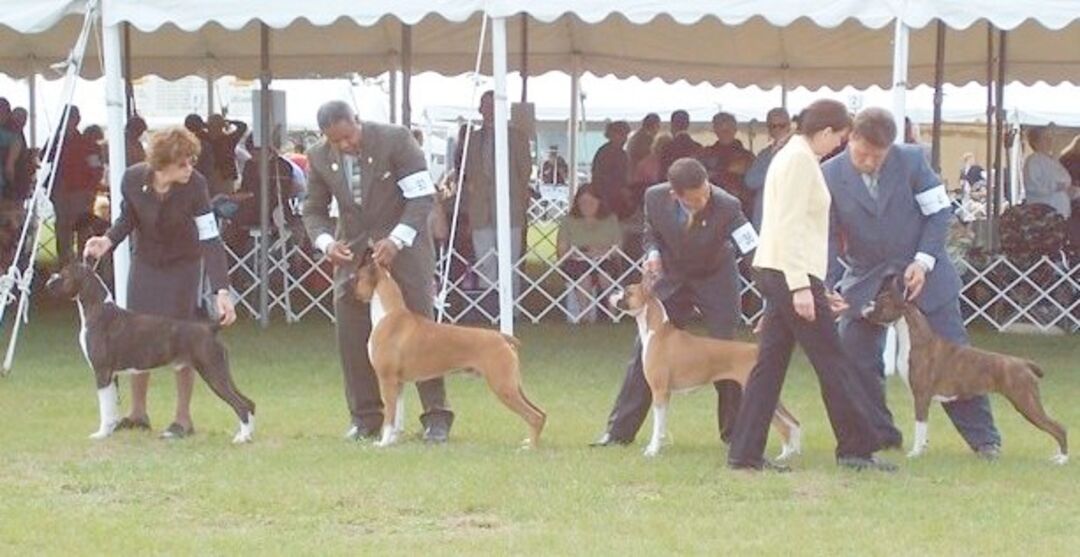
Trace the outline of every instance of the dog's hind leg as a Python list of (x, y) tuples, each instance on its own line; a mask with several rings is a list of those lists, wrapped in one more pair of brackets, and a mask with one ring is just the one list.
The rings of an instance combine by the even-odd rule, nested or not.
[[(529, 429), (529, 438), (522, 444), (522, 448), (533, 448), (538, 445), (540, 436), (546, 421), (546, 414), (526, 397), (522, 388), (518, 362), (515, 355), (495, 362), (486, 362), (483, 369), (477, 369), (484, 377), (490, 389), (507, 407), (520, 416), (526, 423)], [(494, 369), (509, 369), (508, 373), (500, 376)]]
[(1030, 388), (1019, 394), (1006, 394), (1007, 397), (1016, 409), (1020, 413), (1032, 424), (1051, 435), (1057, 442), (1059, 446), (1059, 452), (1052, 457), (1052, 461), (1058, 464), (1066, 464), (1068, 460), (1067, 433), (1064, 427), (1046, 414), (1041, 402), (1037, 383), (1033, 383)]
[(777, 461), (785, 461), (801, 453), (801, 427), (799, 421), (784, 407), (782, 403), (778, 403), (772, 421), (774, 428), (778, 433), (783, 441), (781, 453), (777, 457)]
[(208, 361), (195, 362), (193, 366), (215, 394), (232, 407), (240, 421), (240, 428), (234, 437), (233, 442), (238, 444), (252, 441), (255, 425), (254, 418), (255, 404), (238, 390), (233, 382), (226, 354), (223, 348), (214, 351)]

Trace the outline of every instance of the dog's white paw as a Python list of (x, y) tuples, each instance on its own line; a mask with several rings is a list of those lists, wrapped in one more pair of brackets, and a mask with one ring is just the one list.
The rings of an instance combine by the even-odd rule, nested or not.
[(534, 450), (535, 446), (530, 438), (525, 438), (521, 443), (518, 450), (525, 451), (529, 451)]
[(1064, 465), (1068, 463), (1069, 457), (1067, 454), (1058, 453), (1053, 456), (1050, 460), (1055, 464), (1060, 465)]
[(913, 449), (907, 453), (907, 457), (912, 459), (921, 457), (925, 452), (925, 448), (917, 448)]
[(246, 431), (242, 428), (241, 430), (236, 433), (234, 437), (232, 442), (235, 444), (244, 444), (252, 442), (253, 438), (253, 435), (251, 431)]
[(653, 458), (658, 456), (660, 452), (660, 447), (649, 444), (643, 452), (644, 457)]
[(398, 436), (391, 430), (389, 431), (384, 431), (382, 437), (377, 441), (373, 443), (373, 446), (379, 448), (386, 448), (396, 444), (398, 440)]
[(107, 430), (100, 430), (89, 435), (89, 439), (97, 441), (98, 440), (103, 440), (107, 438), (111, 435), (112, 431), (111, 428)]
[(776, 458), (776, 462), (785, 462), (793, 458), (801, 453), (801, 449), (797, 446), (793, 445), (784, 445), (780, 453)]

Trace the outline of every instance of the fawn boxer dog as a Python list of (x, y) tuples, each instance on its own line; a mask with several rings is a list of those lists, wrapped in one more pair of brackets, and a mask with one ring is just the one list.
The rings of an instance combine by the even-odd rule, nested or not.
[[(609, 300), (611, 306), (635, 317), (641, 342), (644, 374), (652, 394), (653, 429), (651, 438), (644, 452), (645, 456), (652, 457), (659, 454), (663, 438), (667, 435), (667, 412), (671, 394), (692, 390), (722, 380), (731, 380), (744, 387), (757, 360), (758, 348), (753, 343), (716, 339), (694, 335), (675, 327), (669, 320), (663, 304), (653, 296), (649, 282), (627, 286), (625, 290), (612, 295)], [(787, 460), (801, 452), (801, 435), (800, 422), (781, 404), (777, 404), (772, 424), (783, 440), (783, 449), (777, 460)]]
[(520, 342), (513, 337), (490, 330), (440, 324), (407, 310), (400, 288), (388, 270), (372, 261), (370, 250), (361, 258), (361, 265), (356, 274), (355, 296), (361, 301), (370, 304), (372, 330), (367, 345), (370, 359), (379, 384), (384, 416), (381, 438), (375, 445), (383, 448), (396, 442), (404, 427), (403, 384), (436, 378), (457, 370), (468, 370), (483, 377), (490, 388), (505, 405), (524, 419), (529, 429), (529, 435), (523, 446), (529, 448), (537, 446), (547, 415), (523, 393), (517, 350)]
[(864, 318), (879, 325), (895, 324), (898, 332), (898, 370), (911, 390), (914, 400), (916, 424), (914, 446), (907, 456), (916, 457), (924, 453), (928, 444), (928, 414), (931, 401), (948, 401), (996, 392), (1004, 395), (1023, 416), (1035, 426), (1051, 435), (1059, 444), (1059, 452), (1051, 459), (1058, 464), (1066, 464), (1068, 459), (1066, 428), (1047, 415), (1041, 403), (1038, 382), (1043, 373), (1037, 365), (1024, 359), (955, 344), (935, 335), (918, 306), (908, 301), (902, 277), (898, 275), (886, 279), (877, 295), (861, 312)]
[(233, 440), (234, 444), (251, 442), (254, 431), (254, 403), (238, 391), (231, 377), (225, 346), (215, 336), (220, 327), (215, 322), (187, 321), (134, 313), (117, 307), (107, 287), (91, 267), (81, 262), (71, 262), (46, 282), (46, 289), (55, 296), (76, 301), (82, 326), (78, 338), (84, 356), (94, 372), (98, 391), (100, 419), (99, 429), (89, 437), (98, 441), (111, 435), (120, 420), (116, 376), (135, 371), (143, 372), (169, 364), (192, 366), (217, 395), (232, 407), (240, 420), (240, 427)]

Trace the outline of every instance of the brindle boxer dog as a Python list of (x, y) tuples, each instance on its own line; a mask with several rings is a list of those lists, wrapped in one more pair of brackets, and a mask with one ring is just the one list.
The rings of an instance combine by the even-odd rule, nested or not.
[(232, 407), (240, 420), (240, 429), (233, 438), (234, 443), (251, 442), (254, 431), (254, 403), (239, 392), (232, 380), (225, 346), (215, 337), (220, 326), (212, 322), (186, 321), (135, 313), (117, 307), (108, 289), (91, 267), (81, 262), (72, 262), (48, 280), (46, 288), (54, 296), (74, 300), (78, 306), (81, 324), (79, 342), (84, 355), (95, 374), (99, 400), (100, 422), (98, 431), (89, 436), (96, 440), (104, 439), (112, 433), (120, 420), (115, 376), (126, 373), (143, 372), (169, 364), (193, 367), (216, 394)]
[(927, 320), (916, 304), (908, 302), (902, 277), (898, 275), (886, 279), (879, 293), (862, 311), (863, 317), (877, 324), (896, 324), (901, 360), (907, 355), (907, 365), (902, 361), (897, 367), (912, 391), (915, 408), (915, 441), (908, 457), (916, 457), (924, 453), (928, 444), (927, 418), (931, 402), (935, 400), (947, 402), (995, 392), (1004, 395), (1027, 420), (1053, 437), (1059, 445), (1059, 452), (1051, 459), (1058, 464), (1065, 464), (1068, 460), (1066, 429), (1047, 415), (1040, 400), (1038, 380), (1044, 373), (1035, 363), (1019, 358), (955, 344), (940, 337), (932, 331)]

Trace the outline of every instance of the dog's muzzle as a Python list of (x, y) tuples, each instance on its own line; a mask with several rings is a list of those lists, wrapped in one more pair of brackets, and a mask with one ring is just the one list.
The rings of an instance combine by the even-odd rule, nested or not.
[(610, 307), (623, 311), (627, 310), (621, 305), (625, 297), (625, 291), (619, 290), (609, 296), (608, 301)]
[(61, 276), (57, 273), (53, 273), (47, 281), (45, 285), (46, 289), (51, 291), (55, 290), (57, 283), (61, 280)]

